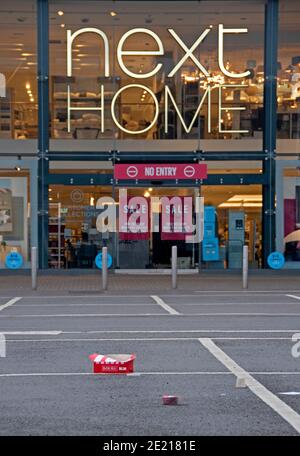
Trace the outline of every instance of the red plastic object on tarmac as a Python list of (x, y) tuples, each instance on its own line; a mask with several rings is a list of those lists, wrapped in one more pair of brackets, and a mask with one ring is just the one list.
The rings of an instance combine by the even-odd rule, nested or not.
[(165, 394), (162, 398), (163, 400), (163, 404), (166, 405), (178, 405), (178, 396), (166, 395)]
[(97, 354), (93, 354), (89, 356), (89, 357), (93, 363), (93, 372), (97, 374), (124, 374), (133, 373), (134, 369), (134, 361), (137, 355), (133, 354), (115, 354), (105, 355)]

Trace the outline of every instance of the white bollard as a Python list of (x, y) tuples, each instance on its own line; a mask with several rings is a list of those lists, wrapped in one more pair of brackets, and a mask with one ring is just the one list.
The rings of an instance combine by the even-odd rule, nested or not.
[(37, 247), (32, 247), (31, 250), (31, 268), (32, 286), (32, 290), (36, 290), (37, 288)]
[(103, 247), (102, 250), (102, 286), (103, 290), (107, 290), (108, 280), (108, 276), (107, 257), (107, 247)]
[(243, 269), (242, 273), (243, 281), (243, 289), (247, 289), (248, 287), (248, 246), (244, 245), (243, 248)]
[(176, 289), (177, 287), (177, 246), (172, 246), (172, 256), (171, 260), (172, 272), (172, 289)]

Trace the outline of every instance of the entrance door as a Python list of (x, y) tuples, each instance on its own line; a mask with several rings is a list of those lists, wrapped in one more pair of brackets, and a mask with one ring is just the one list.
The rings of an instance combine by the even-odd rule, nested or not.
[(162, 219), (158, 216), (158, 230), (153, 230), (151, 226), (154, 220), (149, 220), (149, 228), (147, 232), (130, 235), (118, 232), (98, 233), (96, 226), (96, 220), (101, 211), (95, 206), (100, 197), (114, 198), (116, 203), (117, 224), (118, 228), (120, 211), (124, 209), (119, 200), (119, 187), (114, 192), (111, 185), (76, 185), (50, 184), (49, 189), (49, 226), (48, 263), (50, 268), (95, 268), (95, 256), (106, 245), (113, 259), (113, 268), (128, 269), (163, 269), (171, 267), (171, 247), (176, 244), (178, 251), (178, 269), (222, 269), (227, 268), (232, 269), (241, 268), (242, 246), (246, 243), (249, 247), (249, 255), (250, 267), (260, 267), (262, 260), (262, 225), (261, 221), (262, 199), (262, 185), (204, 185), (198, 188), (168, 187), (127, 188), (128, 197), (141, 196), (150, 203), (151, 197), (192, 197), (201, 193), (207, 215), (204, 228), (204, 238), (200, 249), (198, 244), (185, 242), (185, 236), (162, 232)]
[[(143, 197), (144, 201), (140, 205), (146, 205), (146, 210), (142, 206), (140, 210), (149, 212), (148, 228), (135, 233), (118, 233), (117, 250), (116, 255), (117, 267), (124, 269), (165, 269), (171, 267), (171, 252), (172, 246), (177, 245), (178, 269), (193, 269), (198, 267), (199, 251), (198, 245), (193, 243), (186, 243), (186, 234), (178, 232), (176, 226), (174, 231), (174, 226), (175, 214), (185, 210), (187, 204), (192, 203), (191, 211), (193, 207), (194, 196), (198, 194), (199, 190), (192, 188), (177, 188), (165, 187), (161, 188), (149, 187), (146, 188), (127, 188), (127, 200), (124, 201), (118, 200), (119, 215), (129, 219), (136, 207), (130, 206), (130, 201), (134, 201), (133, 197)], [(163, 210), (161, 205), (152, 199), (156, 198), (160, 198), (164, 197), (169, 199), (170, 205), (166, 199), (164, 203), (165, 212), (170, 213), (170, 225), (169, 229), (165, 226), (165, 222), (162, 215)], [(172, 198), (178, 198), (173, 201)], [(155, 223), (157, 228), (154, 228)]]

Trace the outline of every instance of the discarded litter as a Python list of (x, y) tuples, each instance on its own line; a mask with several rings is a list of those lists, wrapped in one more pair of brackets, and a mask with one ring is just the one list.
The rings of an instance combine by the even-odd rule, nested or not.
[(93, 372), (101, 374), (124, 374), (133, 373), (134, 369), (134, 361), (137, 355), (133, 354), (115, 354), (103, 355), (94, 353), (89, 356), (89, 357), (93, 363)]
[(169, 395), (165, 395), (161, 398), (163, 399), (163, 404), (166, 405), (178, 405), (179, 400), (178, 396)]

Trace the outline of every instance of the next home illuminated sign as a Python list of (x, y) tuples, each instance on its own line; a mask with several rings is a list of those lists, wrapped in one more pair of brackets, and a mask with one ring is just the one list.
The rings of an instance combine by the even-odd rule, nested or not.
[[(159, 114), (159, 102), (154, 92), (147, 86), (142, 83), (143, 79), (154, 77), (163, 67), (163, 63), (155, 63), (150, 71), (143, 73), (137, 73), (130, 70), (124, 61), (125, 56), (143, 56), (148, 57), (163, 56), (165, 52), (163, 43), (158, 34), (147, 28), (134, 28), (123, 34), (117, 45), (116, 54), (118, 63), (122, 71), (128, 76), (134, 80), (138, 79), (140, 83), (133, 82), (122, 87), (113, 94), (110, 110), (113, 121), (118, 128), (127, 134), (134, 135), (147, 132), (156, 124)], [(237, 73), (229, 71), (228, 65), (224, 63), (224, 36), (230, 34), (238, 35), (249, 32), (247, 28), (224, 28), (223, 24), (218, 24), (218, 65), (222, 75), (218, 78), (214, 77), (210, 71), (199, 60), (194, 53), (211, 31), (210, 27), (205, 29), (191, 46), (186, 45), (183, 38), (173, 29), (169, 27), (168, 32), (177, 44), (184, 52), (183, 56), (167, 74), (168, 78), (173, 78), (188, 59), (192, 60), (196, 67), (206, 78), (206, 87), (199, 103), (195, 108), (195, 113), (189, 125), (185, 121), (174, 97), (168, 85), (164, 85), (164, 131), (168, 134), (169, 114), (170, 105), (174, 108), (186, 133), (190, 133), (192, 128), (199, 116), (202, 106), (207, 102), (207, 131), (211, 134), (211, 91), (218, 90), (218, 133), (248, 133), (248, 130), (227, 130), (222, 128), (222, 111), (242, 111), (247, 109), (243, 106), (222, 107), (222, 90), (228, 87), (241, 89), (247, 86), (238, 82), (251, 74), (249, 70)], [(153, 101), (154, 108), (152, 121), (145, 128), (135, 131), (130, 130), (120, 123), (116, 114), (116, 105), (121, 94), (132, 88), (138, 88), (149, 94)], [(72, 51), (75, 39), (85, 33), (97, 34), (104, 44), (104, 77), (108, 79), (111, 75), (110, 63), (110, 45), (107, 35), (101, 30), (97, 28), (83, 28), (74, 32), (67, 30), (67, 77), (73, 77)], [(104, 84), (100, 84), (100, 102), (98, 107), (75, 107), (71, 105), (71, 91), (70, 84), (68, 84), (68, 106), (67, 111), (68, 133), (71, 129), (71, 111), (95, 110), (100, 112), (101, 125), (100, 130), (104, 134), (105, 126), (104, 105), (105, 101), (104, 90)], [(153, 39), (157, 46), (157, 50), (124, 50), (127, 38), (135, 36), (138, 40), (140, 34), (147, 35)], [(232, 79), (229, 84), (225, 82), (224, 77)]]

